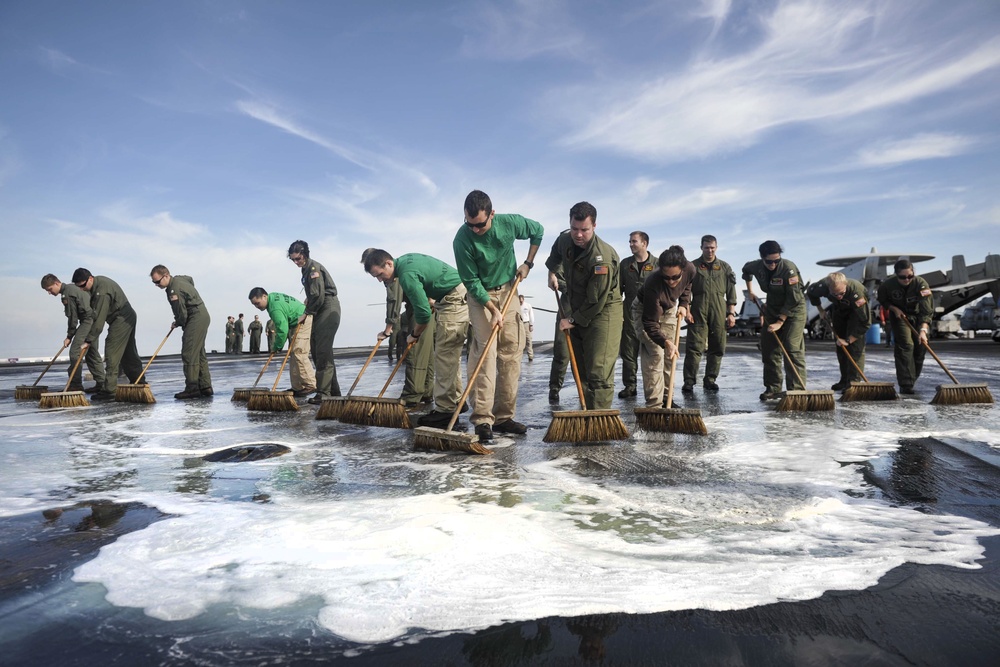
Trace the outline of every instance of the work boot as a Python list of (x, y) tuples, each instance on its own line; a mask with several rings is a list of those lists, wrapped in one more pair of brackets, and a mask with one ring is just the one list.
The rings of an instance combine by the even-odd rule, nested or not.
[(426, 414), (419, 417), (416, 423), (420, 426), (435, 428), (442, 428), (446, 427), (450, 420), (452, 415), (449, 413), (436, 410), (432, 410)]
[(714, 380), (706, 379), (703, 382), (703, 387), (705, 391), (718, 392), (719, 390), (719, 386)]
[(308, 389), (302, 388), (304, 389), (292, 390), (292, 392), (294, 397), (299, 398), (308, 396), (314, 392), (315, 392), (315, 388)]
[(78, 385), (70, 385), (67, 391), (72, 392), (84, 392), (84, 388), (82, 384)]
[(307, 403), (314, 405), (318, 405), (322, 404), (324, 397), (321, 393), (317, 393), (308, 399)]
[(849, 386), (849, 383), (842, 380), (832, 385), (831, 384), (831, 389), (835, 391), (841, 391), (845, 389)]
[(91, 398), (92, 401), (111, 401), (115, 400), (115, 393), (106, 391), (98, 391), (93, 394)]
[(99, 387), (97, 384), (87, 387), (84, 388), (84, 392), (88, 394), (92, 394), (97, 392), (99, 391)]
[(637, 391), (636, 387), (632, 386), (623, 388), (618, 394), (619, 398), (625, 399), (637, 396)]
[(693, 395), (694, 384), (684, 383), (681, 389), (682, 393), (686, 395)]
[(480, 442), (487, 442), (493, 440), (493, 432), (489, 423), (483, 423), (475, 426), (475, 434)]
[(524, 424), (517, 422), (512, 419), (493, 424), (492, 430), (499, 433), (514, 434), (522, 435), (527, 433), (527, 428)]
[(767, 390), (760, 394), (759, 399), (762, 401), (776, 400), (781, 398), (781, 393)]
[(200, 389), (201, 395), (205, 397), (210, 397), (214, 395), (214, 391), (212, 387), (211, 386)]
[(560, 400), (559, 395), (559, 389), (550, 389), (549, 391), (548, 400), (550, 404), (558, 404)]
[(180, 400), (185, 400), (199, 398), (202, 396), (201, 390), (197, 388), (193, 388), (191, 389), (186, 389), (183, 391), (175, 394), (173, 398)]
[(900, 386), (900, 393), (903, 394), (914, 394), (915, 392), (912, 386), (908, 385), (904, 385), (906, 386)]

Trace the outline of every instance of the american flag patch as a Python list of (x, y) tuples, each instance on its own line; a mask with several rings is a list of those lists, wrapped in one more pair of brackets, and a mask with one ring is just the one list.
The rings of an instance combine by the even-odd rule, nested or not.
[(865, 305), (866, 301), (867, 300), (863, 297), (858, 299), (855, 302), (855, 306), (858, 307)]
[(923, 289), (919, 292), (921, 297), (926, 297), (931, 295), (932, 291), (929, 289)]
[(788, 283), (789, 285), (793, 285), (798, 284), (799, 280), (799, 276), (793, 276), (788, 279)]
[(594, 266), (594, 275), (604, 275), (608, 274), (608, 266)]
[(171, 294), (169, 298), (170, 301), (175, 301), (179, 300), (179, 298), (177, 294)]
[(311, 279), (315, 279), (320, 277), (320, 273), (317, 271), (315, 271), (311, 273), (310, 276)]

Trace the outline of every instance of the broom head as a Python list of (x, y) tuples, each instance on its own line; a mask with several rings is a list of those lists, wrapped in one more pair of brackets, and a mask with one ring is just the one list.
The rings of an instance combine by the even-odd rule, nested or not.
[(818, 390), (814, 391), (798, 390), (790, 390), (785, 392), (775, 409), (779, 412), (794, 412), (831, 411), (835, 409), (835, 395), (833, 390)]
[(934, 405), (949, 405), (975, 403), (982, 404), (991, 404), (995, 402), (986, 384), (961, 384), (939, 385), (935, 395), (930, 403)]
[(124, 402), (146, 404), (152, 404), (156, 402), (151, 390), (148, 384), (121, 384), (117, 385), (115, 393), (115, 402)]
[(619, 410), (598, 410), (557, 411), (552, 413), (553, 419), (543, 439), (545, 443), (564, 442), (576, 443), (585, 442), (597, 442), (626, 440), (630, 436), (627, 428), (621, 418)]
[(841, 397), (842, 402), (895, 400), (899, 398), (892, 383), (876, 382), (860, 382), (852, 381), (850, 385), (844, 392)]
[(635, 413), (638, 426), (648, 431), (680, 433), (700, 435), (707, 435), (707, 428), (698, 409), (635, 408)]
[(324, 397), (315, 416), (315, 420), (336, 420), (340, 418), (343, 412), (345, 404), (349, 397), (341, 396), (335, 397)]
[(339, 418), (341, 422), (366, 426), (374, 426), (392, 428), (412, 429), (412, 425), (404, 403), (398, 399), (370, 397), (348, 397), (345, 401)]
[(252, 392), (258, 390), (254, 387), (244, 387), (242, 388), (234, 388), (231, 400), (233, 402), (247, 402), (249, 399)]
[(15, 389), (15, 393), (14, 398), (17, 400), (38, 400), (43, 393), (49, 392), (48, 386), (40, 385), (18, 385)]
[(90, 403), (86, 397), (85, 393), (81, 391), (66, 391), (62, 392), (47, 392), (40, 395), (39, 408), (59, 408), (82, 407), (90, 406)]
[(257, 411), (284, 412), (282, 411), (299, 411), (299, 406), (295, 400), (293, 392), (289, 391), (278, 391), (256, 390), (251, 393), (247, 403), (248, 410)]
[(414, 448), (436, 451), (460, 451), (482, 455), (493, 454), (491, 450), (479, 443), (478, 438), (475, 434), (466, 434), (437, 428), (421, 426), (414, 429)]

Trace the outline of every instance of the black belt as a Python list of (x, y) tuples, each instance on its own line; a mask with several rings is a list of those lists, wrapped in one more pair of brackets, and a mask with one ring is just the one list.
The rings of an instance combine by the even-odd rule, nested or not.
[(505, 287), (509, 284), (510, 281), (508, 281), (504, 283), (493, 287), (489, 287), (485, 288), (487, 292), (488, 291), (494, 291), (499, 290)]

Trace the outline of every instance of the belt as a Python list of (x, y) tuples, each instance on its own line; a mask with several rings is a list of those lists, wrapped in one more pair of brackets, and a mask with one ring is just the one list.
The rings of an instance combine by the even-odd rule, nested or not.
[(510, 284), (510, 281), (508, 281), (504, 283), (493, 287), (485, 287), (486, 291), (495, 291), (503, 289), (505, 287)]

